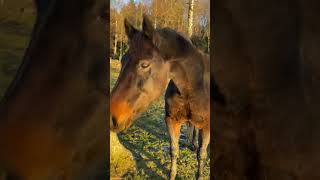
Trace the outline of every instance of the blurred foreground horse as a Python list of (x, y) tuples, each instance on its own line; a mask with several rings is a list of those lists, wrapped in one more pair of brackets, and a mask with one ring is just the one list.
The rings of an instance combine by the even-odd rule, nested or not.
[(32, 35), (31, 41), (15, 78), (8, 89), (1, 104), (0, 111), (0, 168), (5, 170), (7, 180), (58, 180), (62, 179), (69, 180), (105, 179), (106, 174), (107, 146), (106, 130), (107, 126), (106, 122), (107, 118), (106, 114), (108, 110), (106, 92), (108, 92), (107, 73), (107, 40), (107, 8), (105, 0), (36, 0), (37, 20)]
[(220, 93), (225, 101), (224, 105), (217, 104), (214, 108), (214, 144), (212, 144), (214, 159), (213, 163), (215, 180), (232, 180), (316, 180), (320, 179), (320, 91), (320, 26), (319, 22), (320, 14), (320, 2), (315, 0), (306, 1), (302, 0), (293, 1), (287, 0), (242, 0), (240, 4), (238, 0), (214, 1), (213, 15), (215, 19), (213, 26), (214, 30), (214, 43), (213, 50), (214, 54), (211, 71), (216, 83), (213, 94)]

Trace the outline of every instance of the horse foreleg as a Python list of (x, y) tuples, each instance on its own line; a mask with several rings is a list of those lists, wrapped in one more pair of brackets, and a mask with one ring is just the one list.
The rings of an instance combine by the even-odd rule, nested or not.
[(194, 149), (193, 150), (197, 151), (199, 148), (199, 143), (198, 138), (199, 140), (199, 129), (198, 129), (194, 127), (193, 128), (193, 132), (192, 145)]
[(200, 130), (199, 143), (199, 147), (197, 153), (198, 166), (197, 179), (203, 179), (204, 174), (204, 170), (205, 164), (207, 157), (207, 148), (210, 141), (210, 128), (205, 128)]
[(174, 180), (176, 176), (177, 172), (177, 161), (179, 154), (179, 140), (181, 125), (181, 123), (176, 120), (169, 117), (166, 117), (166, 122), (171, 141), (171, 167), (170, 176), (170, 180)]
[(187, 141), (189, 144), (190, 150), (195, 151), (197, 150), (199, 146), (198, 145), (198, 133), (200, 131), (191, 124), (187, 124), (187, 133), (186, 131), (187, 137)]

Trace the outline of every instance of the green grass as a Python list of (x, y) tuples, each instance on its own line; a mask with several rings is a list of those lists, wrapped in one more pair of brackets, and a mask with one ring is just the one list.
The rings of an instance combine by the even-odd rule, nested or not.
[[(127, 173), (123, 178), (126, 179), (167, 179), (170, 168), (170, 152), (169, 137), (164, 120), (164, 99), (162, 96), (158, 101), (153, 103), (134, 123), (130, 128), (118, 135), (120, 141), (133, 155), (136, 162), (136, 171)], [(182, 135), (180, 139), (180, 156), (178, 160), (178, 171), (177, 179), (194, 179), (197, 168), (196, 153), (190, 150), (184, 134), (186, 129), (184, 126), (182, 130)], [(110, 63), (111, 86), (112, 88), (117, 78), (120, 67), (120, 63), (115, 60), (111, 60)], [(209, 167), (210, 161), (208, 158), (205, 170), (207, 179), (209, 179)], [(111, 174), (112, 177), (117, 177), (117, 174)]]

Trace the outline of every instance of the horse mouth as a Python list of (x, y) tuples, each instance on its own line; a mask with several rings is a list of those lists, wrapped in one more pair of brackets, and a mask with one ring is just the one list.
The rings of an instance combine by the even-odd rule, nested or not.
[(121, 124), (117, 124), (115, 119), (112, 116), (111, 118), (112, 124), (110, 125), (110, 129), (112, 132), (119, 133), (123, 131), (128, 129), (132, 124), (132, 119), (130, 118), (125, 121), (125, 123)]

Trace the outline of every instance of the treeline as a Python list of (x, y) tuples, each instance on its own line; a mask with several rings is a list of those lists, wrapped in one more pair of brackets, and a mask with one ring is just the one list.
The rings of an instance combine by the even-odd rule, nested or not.
[(115, 0), (111, 2), (110, 19), (110, 56), (114, 59), (120, 59), (128, 47), (127, 44), (127, 39), (124, 28), (124, 18), (126, 18), (139, 29), (141, 29), (142, 23), (142, 17), (144, 13), (150, 16), (154, 24), (154, 28), (169, 27), (189, 37), (198, 48), (207, 53), (209, 52), (210, 43), (210, 8), (210, 0), (138, 0), (132, 0), (128, 1), (124, 0)]

